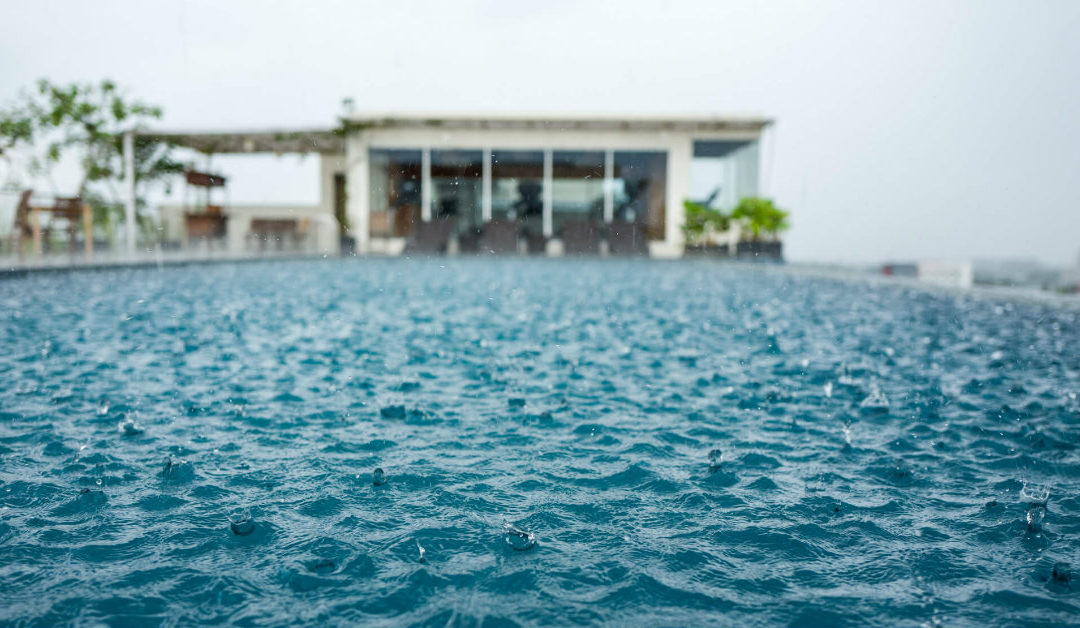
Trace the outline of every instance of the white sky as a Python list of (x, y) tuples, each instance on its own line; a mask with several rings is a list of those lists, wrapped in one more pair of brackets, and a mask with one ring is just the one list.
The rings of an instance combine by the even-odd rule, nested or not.
[[(602, 2), (475, 0), (444, 2), (209, 2), (190, 0), (113, 2), (0, 0), (0, 104), (41, 76), (56, 81), (114, 79), (135, 96), (165, 107), (163, 127), (200, 129), (333, 124), (343, 96), (354, 97), (358, 109), (752, 114), (776, 118), (766, 191), (793, 214), (786, 250), (793, 260), (868, 261), (927, 258), (1022, 257), (1072, 265), (1080, 252), (1080, 2), (917, 1), (877, 2)], [(318, 192), (313, 158), (298, 166), (296, 157), (268, 162), (217, 162), (232, 177), (232, 201), (313, 201)]]

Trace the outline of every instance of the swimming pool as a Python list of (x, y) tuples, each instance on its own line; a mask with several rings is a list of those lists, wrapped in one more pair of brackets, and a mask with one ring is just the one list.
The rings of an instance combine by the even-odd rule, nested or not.
[(1077, 622), (1080, 560), (1080, 311), (1071, 307), (819, 278), (705, 262), (442, 259), (281, 262), (45, 275), (0, 282), (0, 621), (39, 624), (429, 625), (434, 626), (589, 625), (1059, 625)]

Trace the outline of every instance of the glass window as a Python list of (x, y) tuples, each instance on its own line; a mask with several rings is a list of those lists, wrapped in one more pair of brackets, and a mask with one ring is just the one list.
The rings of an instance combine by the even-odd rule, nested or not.
[(666, 176), (667, 154), (663, 152), (623, 152), (615, 151), (614, 156), (613, 192), (614, 198), (614, 220), (640, 224), (650, 240), (663, 240), (665, 236), (666, 210)]
[(461, 234), (476, 229), (481, 223), (482, 179), (482, 152), (471, 150), (432, 150), (431, 155), (431, 180), (432, 186), (431, 203), (431, 215), (433, 219), (450, 218), (455, 220), (455, 230)]
[(567, 220), (586, 220), (599, 224), (603, 222), (603, 191), (605, 154), (600, 151), (554, 151), (553, 156), (552, 210), (552, 222), (555, 233), (559, 233), (560, 228)]
[(516, 221), (538, 233), (542, 230), (543, 199), (543, 171), (544, 153), (538, 150), (492, 150), (492, 218)]
[(694, 141), (694, 151), (690, 169), (690, 199), (713, 208), (731, 211), (742, 197), (757, 195), (758, 157), (758, 147), (757, 142), (721, 140)]
[(421, 150), (393, 150), (372, 148), (370, 152), (370, 236), (375, 237), (407, 237), (412, 233), (413, 225), (421, 220)]

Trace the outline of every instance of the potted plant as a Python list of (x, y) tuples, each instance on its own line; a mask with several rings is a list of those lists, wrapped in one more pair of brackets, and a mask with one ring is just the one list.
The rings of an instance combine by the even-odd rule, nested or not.
[(708, 207), (704, 204), (686, 200), (684, 204), (685, 212), (685, 221), (682, 228), (688, 253), (730, 254), (729, 247), (724, 237), (730, 230), (732, 226), (731, 217), (720, 210)]
[(778, 235), (790, 227), (788, 220), (789, 213), (775, 206), (772, 200), (754, 197), (744, 197), (732, 212), (731, 219), (741, 226), (744, 239), (739, 243), (738, 252), (739, 257), (762, 257), (774, 260), (782, 260), (782, 243)]

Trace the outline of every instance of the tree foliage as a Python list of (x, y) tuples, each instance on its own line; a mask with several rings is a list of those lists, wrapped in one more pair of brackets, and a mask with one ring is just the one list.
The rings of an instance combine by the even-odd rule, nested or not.
[[(81, 178), (75, 192), (94, 207), (95, 223), (109, 226), (119, 221), (114, 214), (123, 212), (123, 195), (119, 184), (124, 180), (123, 138), (126, 133), (143, 127), (162, 116), (162, 108), (128, 97), (114, 82), (55, 84), (43, 78), (37, 82), (33, 91), (23, 94), (20, 99), (0, 112), (0, 157), (6, 157), (8, 153), (25, 149), (30, 153), (28, 163), (33, 173), (48, 172), (57, 162), (68, 156), (74, 157), (81, 168)], [(147, 206), (143, 197), (148, 186), (167, 181), (184, 170), (184, 165), (172, 157), (172, 146), (159, 140), (135, 136), (134, 155), (137, 209), (142, 211)]]
[[(34, 139), (45, 143), (44, 158), (47, 164), (55, 163), (68, 153), (75, 153), (82, 167), (83, 177), (77, 190), (83, 196), (90, 185), (99, 182), (113, 183), (124, 178), (123, 135), (163, 116), (160, 107), (126, 97), (111, 80), (104, 80), (97, 84), (77, 83), (58, 85), (43, 79), (38, 82), (36, 93), (28, 97), (25, 107), (33, 124)], [(184, 166), (169, 157), (170, 147), (154, 140), (139, 137), (135, 149), (135, 176), (137, 182), (153, 182), (181, 172)]]

